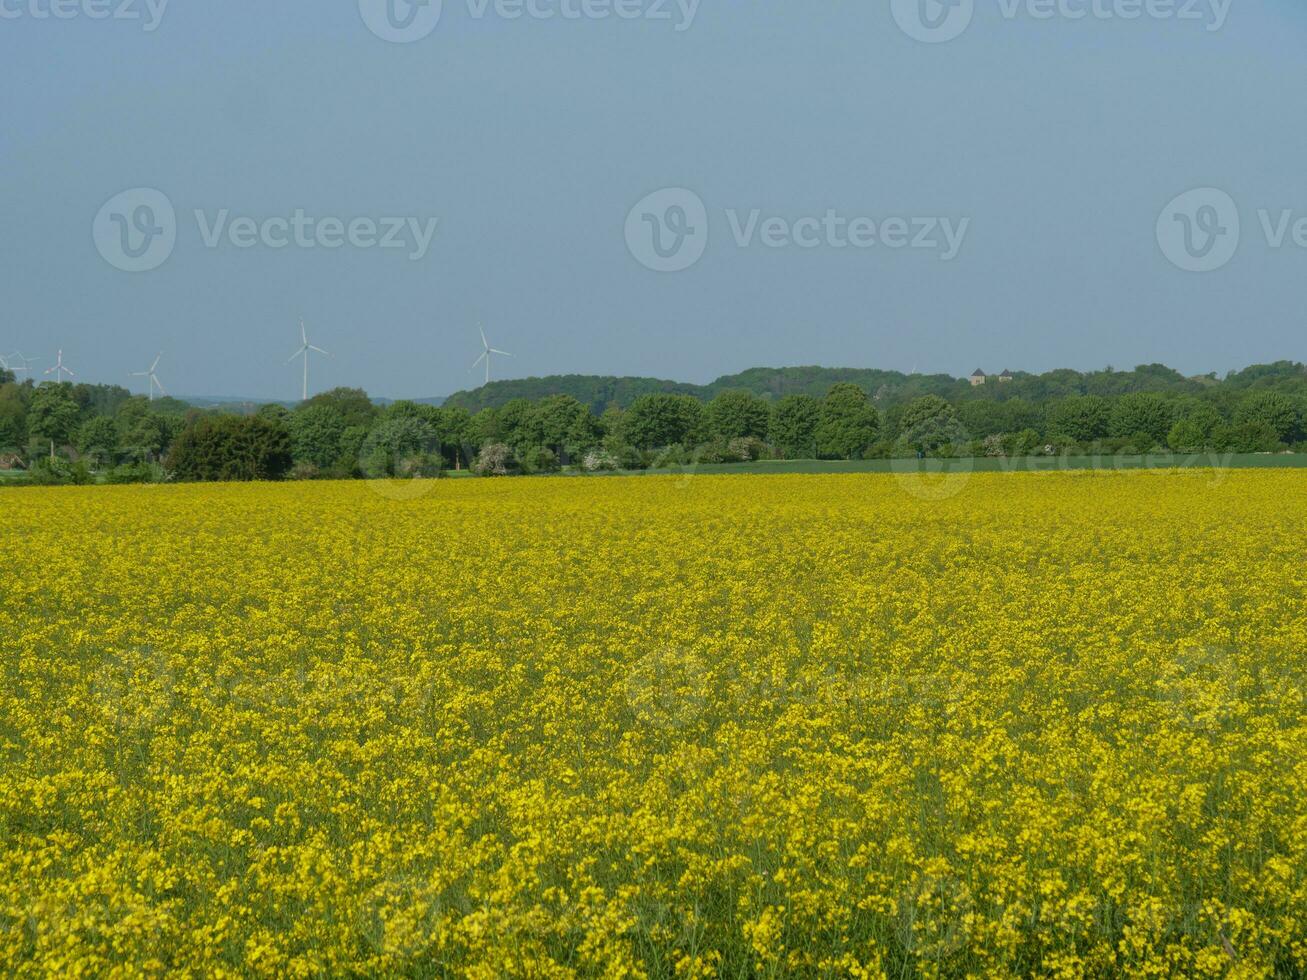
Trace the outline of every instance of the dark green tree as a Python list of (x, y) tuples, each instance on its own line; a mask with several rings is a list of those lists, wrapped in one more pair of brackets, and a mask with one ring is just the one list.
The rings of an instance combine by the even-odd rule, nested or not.
[(1142, 449), (1165, 445), (1175, 418), (1171, 402), (1164, 396), (1155, 392), (1134, 392), (1123, 396), (1113, 405), (1109, 420), (1109, 436), (1131, 440)]
[(720, 393), (710, 402), (707, 409), (709, 426), (715, 436), (722, 439), (750, 438), (763, 439), (767, 437), (771, 422), (771, 406), (763, 399), (747, 391), (732, 390)]
[(435, 427), (425, 418), (418, 415), (400, 413), (382, 420), (371, 429), (361, 449), (362, 467), (364, 474), (373, 477), (390, 477), (412, 475), (438, 470), (441, 462), (438, 436)]
[(245, 481), (282, 479), (293, 463), (291, 433), (286, 425), (260, 416), (217, 415), (200, 417), (187, 425), (174, 440), (166, 465), (179, 481)]
[(1048, 431), (1053, 438), (1079, 443), (1088, 443), (1108, 437), (1111, 403), (1101, 396), (1089, 395), (1068, 397), (1052, 404), (1048, 412)]
[(817, 455), (817, 429), (821, 419), (822, 403), (816, 397), (804, 394), (786, 396), (777, 403), (774, 409), (769, 437), (774, 445), (786, 459), (815, 459)]
[(900, 442), (909, 449), (929, 455), (954, 455), (966, 438), (966, 431), (958, 419), (956, 412), (948, 402), (936, 395), (927, 395), (912, 401), (905, 408), (900, 418)]
[(862, 388), (849, 382), (833, 386), (821, 404), (820, 418), (815, 433), (818, 453), (822, 458), (859, 459), (877, 439), (880, 429), (879, 414)]
[(663, 394), (651, 394), (638, 397), (624, 414), (621, 427), (621, 438), (634, 447), (644, 450), (658, 449), (677, 444), (688, 446), (700, 444), (706, 437), (706, 414), (702, 403), (690, 396)]
[(322, 407), (328, 408), (336, 412), (342, 419), (345, 427), (356, 426), (368, 427), (379, 416), (379, 411), (365, 391), (355, 388), (338, 387), (315, 395), (302, 404), (299, 410)]
[(1243, 398), (1235, 414), (1235, 424), (1264, 423), (1274, 431), (1278, 440), (1282, 442), (1292, 442), (1302, 437), (1302, 419), (1299, 402), (1289, 396), (1273, 390), (1255, 390)]
[(294, 458), (298, 462), (308, 462), (320, 468), (330, 467), (340, 460), (342, 452), (342, 438), (347, 426), (344, 418), (338, 410), (329, 403), (314, 404), (312, 399), (289, 415), (288, 425), (292, 437)]

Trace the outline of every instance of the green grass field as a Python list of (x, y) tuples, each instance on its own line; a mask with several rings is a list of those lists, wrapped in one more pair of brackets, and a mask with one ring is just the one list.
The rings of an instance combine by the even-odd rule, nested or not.
[(1104, 470), (1232, 468), (1307, 468), (1307, 454), (1227, 454), (1209, 453), (1189, 455), (1159, 453), (1142, 456), (1095, 456), (939, 459), (859, 460), (852, 461), (774, 460), (735, 464), (704, 464), (640, 471), (651, 475), (684, 473), (690, 471), (707, 474), (717, 473), (830, 474), (846, 473), (937, 472), (1039, 472), (1081, 470)]

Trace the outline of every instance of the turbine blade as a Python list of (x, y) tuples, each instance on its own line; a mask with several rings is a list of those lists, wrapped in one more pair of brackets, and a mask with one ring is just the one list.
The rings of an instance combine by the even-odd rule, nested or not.
[(474, 361), (469, 370), (473, 370), (484, 360), (488, 357), (488, 351), (485, 351)]
[(302, 339), (302, 343), (307, 346), (308, 343), (305, 322), (301, 318), (300, 323)]
[(327, 356), (333, 356), (327, 351), (321, 348), (311, 345), (309, 345), (307, 349), (323, 354)]
[(509, 352), (497, 349), (491, 348), (490, 353), (498, 354), (511, 357), (516, 356)]
[(482, 339), (484, 347), (489, 348), (489, 344), (483, 329), (482, 325), (478, 322), (478, 330)]

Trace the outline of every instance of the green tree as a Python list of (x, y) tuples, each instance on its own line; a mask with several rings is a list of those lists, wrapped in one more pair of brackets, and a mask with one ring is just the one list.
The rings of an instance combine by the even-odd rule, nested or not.
[(368, 434), (361, 451), (362, 467), (365, 474), (372, 477), (402, 476), (439, 467), (439, 441), (435, 428), (425, 417), (400, 412), (377, 423)]
[(877, 439), (880, 429), (879, 414), (862, 388), (852, 383), (841, 383), (832, 387), (822, 402), (819, 420), (815, 432), (818, 453), (822, 458), (859, 459)]
[(710, 402), (707, 409), (709, 425), (714, 435), (722, 439), (750, 438), (763, 439), (767, 437), (771, 421), (771, 406), (763, 399), (747, 391), (732, 390), (720, 393)]
[(177, 479), (184, 481), (245, 481), (282, 479), (293, 463), (291, 433), (286, 425), (260, 416), (215, 415), (199, 417), (187, 425), (173, 442), (167, 465)]
[(1202, 427), (1192, 419), (1182, 418), (1173, 425), (1168, 435), (1167, 442), (1170, 449), (1178, 453), (1193, 453), (1202, 451), (1206, 446), (1208, 434), (1203, 432)]
[(17, 449), (25, 445), (27, 440), (27, 411), (24, 395), (25, 389), (17, 384), (9, 383), (0, 386), (0, 450), (10, 450)]
[(464, 448), (467, 442), (467, 433), (471, 417), (467, 410), (459, 407), (441, 407), (437, 412), (434, 424), (440, 444), (442, 456), (461, 468), (462, 462), (470, 462), (471, 457), (464, 454)]
[(302, 404), (299, 410), (323, 407), (335, 411), (341, 418), (345, 427), (356, 426), (369, 427), (379, 415), (379, 411), (365, 391), (357, 388), (338, 387), (315, 395)]
[(1266, 421), (1251, 420), (1228, 425), (1219, 425), (1210, 438), (1214, 448), (1221, 452), (1244, 453), (1263, 453), (1276, 452), (1283, 447), (1276, 430)]
[(965, 440), (965, 430), (958, 419), (956, 412), (948, 402), (936, 395), (926, 395), (911, 402), (906, 406), (900, 418), (900, 442), (913, 450), (926, 454), (949, 454)]
[(128, 413), (120, 413), (118, 423), (123, 432), (119, 443), (125, 453), (141, 461), (145, 461), (159, 458), (168, 448), (173, 439), (174, 429), (169, 417), (156, 415), (148, 411), (144, 414)]
[(80, 426), (77, 435), (76, 444), (79, 452), (93, 460), (97, 467), (113, 463), (118, 452), (119, 444), (118, 428), (113, 419), (101, 415), (90, 418)]
[(547, 447), (557, 459), (570, 460), (579, 457), (598, 444), (601, 437), (598, 422), (588, 408), (570, 395), (554, 395), (546, 398), (536, 404), (534, 413), (526, 427), (530, 434), (530, 442), (537, 447)]
[(1174, 421), (1174, 414), (1171, 402), (1163, 395), (1153, 392), (1136, 392), (1120, 397), (1112, 407), (1109, 422), (1109, 436), (1131, 440), (1142, 448), (1165, 445)]
[(261, 406), (256, 413), (257, 416), (277, 423), (288, 423), (292, 412), (285, 406), (277, 403), (269, 403)]
[(649, 394), (637, 398), (623, 416), (620, 435), (623, 440), (638, 449), (653, 450), (676, 444), (697, 445), (706, 437), (706, 414), (702, 403), (690, 396), (663, 394)]
[(1055, 438), (1080, 443), (1088, 443), (1108, 437), (1111, 412), (1111, 403), (1105, 398), (1094, 395), (1082, 396), (1072, 396), (1053, 403), (1048, 412), (1048, 433)]
[(1235, 424), (1264, 423), (1274, 431), (1278, 440), (1282, 442), (1291, 442), (1301, 437), (1302, 421), (1299, 405), (1293, 398), (1274, 390), (1256, 390), (1244, 397), (1235, 414)]
[(821, 419), (822, 403), (816, 397), (805, 394), (785, 396), (775, 405), (769, 438), (785, 459), (814, 459), (817, 455), (817, 429)]
[(51, 445), (51, 455), (55, 446), (62, 446), (70, 443), (79, 421), (80, 411), (71, 394), (71, 386), (66, 383), (47, 383), (39, 386), (33, 394), (28, 412), (28, 430), (31, 436)]
[(465, 426), (463, 440), (467, 448), (465, 455), (475, 457), (485, 445), (502, 440), (502, 436), (497, 409), (487, 408), (472, 415)]
[(345, 419), (337, 409), (328, 403), (313, 404), (312, 400), (289, 415), (288, 424), (292, 438), (294, 459), (299, 462), (308, 462), (320, 468), (326, 468), (335, 464), (340, 460), (342, 448), (341, 441), (347, 427)]

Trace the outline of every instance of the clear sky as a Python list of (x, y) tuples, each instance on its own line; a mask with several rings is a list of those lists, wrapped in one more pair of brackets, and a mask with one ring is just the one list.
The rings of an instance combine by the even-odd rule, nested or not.
[[(941, 372), (1168, 363), (1191, 374), (1307, 355), (1307, 223), (1307, 127), (1307, 8), (1298, 0), (978, 0), (831, 3), (626, 0), (445, 1), (438, 11), (397, 0), (259, 0), (97, 0), (0, 0), (0, 67), (5, 85), (0, 143), (1, 354), (19, 347), (48, 367), (58, 346), (81, 379), (126, 384), (162, 350), (159, 376), (172, 393), (298, 397), (298, 318), (335, 358), (313, 362), (313, 388), (352, 384), (389, 398), (445, 394), (479, 383), (477, 320), (514, 359), (496, 361), (496, 377), (575, 373), (641, 374), (701, 382), (748, 367), (817, 364)], [(1167, 212), (1168, 202), (1196, 187), (1229, 195), (1193, 197)], [(405, 219), (386, 249), (387, 218)], [(117, 196), (142, 187), (159, 196)]]

